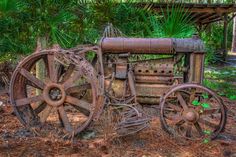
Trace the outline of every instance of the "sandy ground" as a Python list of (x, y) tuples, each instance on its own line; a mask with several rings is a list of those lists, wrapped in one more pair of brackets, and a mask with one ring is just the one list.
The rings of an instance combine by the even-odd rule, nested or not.
[(236, 157), (236, 102), (234, 101), (224, 100), (229, 110), (228, 115), (228, 119), (225, 131), (220, 135), (218, 139), (208, 142), (210, 143), (205, 144), (201, 142), (194, 142), (181, 139), (174, 139), (168, 135), (161, 129), (158, 117), (154, 118), (150, 127), (134, 135), (131, 135), (127, 137), (117, 137), (110, 133), (109, 128), (105, 123), (104, 119), (93, 124), (89, 127), (88, 132), (95, 129), (97, 131), (91, 132), (96, 134), (88, 139), (77, 137), (72, 141), (56, 137), (50, 133), (45, 134), (40, 136), (36, 136), (30, 132), (27, 131), (20, 123), (14, 114), (12, 114), (12, 108), (6, 104), (7, 97), (2, 97), (1, 99), (4, 103), (0, 111), (0, 157), (26, 157), (30, 156), (41, 157), (47, 156), (70, 157), (78, 157), (82, 156), (87, 157), (196, 157), (200, 156), (205, 157), (216, 157), (220, 156), (229, 157)]
[[(150, 127), (136, 134), (125, 137), (116, 137), (111, 130), (111, 124), (107, 124), (107, 120), (103, 114), (100, 121), (93, 123), (87, 130), (85, 134), (87, 138), (84, 138), (85, 136), (76, 137), (72, 140), (65, 139), (58, 137), (51, 132), (47, 132), (41, 135), (35, 135), (22, 126), (17, 118), (13, 113), (11, 106), (7, 102), (8, 97), (1, 96), (0, 100), (3, 104), (0, 103), (0, 157), (43, 157), (47, 156), (68, 157), (236, 157), (236, 101), (231, 101), (225, 98), (223, 98), (228, 110), (227, 124), (225, 130), (220, 134), (218, 138), (208, 143), (188, 141), (181, 139), (175, 139), (166, 134), (161, 128), (158, 116), (152, 120)], [(231, 64), (236, 59), (236, 55), (231, 55)]]

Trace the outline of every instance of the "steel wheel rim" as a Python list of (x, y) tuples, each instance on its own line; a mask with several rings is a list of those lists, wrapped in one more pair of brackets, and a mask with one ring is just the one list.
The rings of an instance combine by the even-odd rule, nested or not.
[[(10, 100), (16, 114), (16, 115), (20, 121), (25, 127), (29, 128), (35, 126), (29, 123), (24, 116), (22, 109), (20, 109), (21, 107), (16, 104), (16, 99), (27, 98), (26, 80), (27, 80), (21, 73), (21, 69), (23, 68), (29, 71), (34, 66), (36, 62), (43, 58), (48, 57), (48, 55), (54, 55), (54, 52), (50, 53), (44, 52), (39, 52), (41, 53), (36, 53), (32, 55), (25, 58), (17, 67), (12, 76), (10, 90)], [(97, 90), (96, 79), (94, 75), (90, 79), (90, 84), (92, 92), (92, 100), (90, 109), (89, 114), (86, 121), (81, 125), (77, 127), (71, 131), (69, 132), (67, 129), (67, 133), (72, 134), (77, 134), (83, 130), (89, 125), (92, 120), (94, 113), (94, 109), (93, 109), (97, 101)], [(21, 90), (25, 92), (15, 92), (15, 88), (16, 89), (20, 87), (16, 84), (20, 82)], [(24, 107), (27, 108), (32, 108), (31, 104), (24, 105), (29, 107)], [(89, 67), (90, 65), (87, 61), (84, 61)], [(33, 118), (38, 118), (33, 114), (32, 114)], [(65, 106), (65, 102), (64, 101), (63, 106)], [(21, 95), (19, 96), (15, 96), (19, 94)], [(35, 122), (39, 122), (37, 119)], [(61, 106), (60, 104), (57, 106)]]
[[(203, 140), (201, 139), (207, 140), (211, 140), (213, 139), (224, 129), (226, 121), (226, 112), (225, 107), (221, 99), (219, 99), (215, 93), (209, 89), (198, 84), (187, 83), (185, 84), (181, 84), (173, 87), (166, 92), (161, 99), (160, 106), (161, 106), (161, 110), (160, 119), (162, 127), (165, 131), (171, 135), (173, 135), (183, 137), (183, 136), (176, 133), (173, 134), (173, 128), (170, 127), (167, 122), (165, 115), (165, 107), (168, 106), (166, 103), (167, 98), (174, 92), (187, 88), (199, 88), (203, 90), (208, 92), (208, 93), (213, 96), (209, 99), (213, 98), (215, 99), (219, 106), (220, 111), (219, 114), (221, 115), (219, 124), (218, 124), (216, 129), (209, 135), (205, 135), (205, 130), (203, 131), (204, 135), (203, 135), (198, 138), (188, 137), (184, 137), (185, 139), (196, 140)], [(196, 123), (196, 122), (200, 123), (199, 120), (202, 122), (203, 121), (199, 119), (204, 119), (203, 118), (205, 113), (202, 113), (202, 116), (200, 113), (200, 118), (191, 124), (196, 125), (194, 124), (200, 125)], [(199, 126), (193, 126), (197, 128), (195, 129), (198, 130), (199, 128)], [(208, 111), (208, 110), (204, 110), (204, 112), (209, 112)], [(210, 125), (210, 123), (208, 124), (203, 124), (206, 125)], [(186, 123), (186, 122), (187, 121), (183, 122)], [(218, 113), (217, 111), (216, 113)], [(182, 114), (181, 115), (182, 117)]]

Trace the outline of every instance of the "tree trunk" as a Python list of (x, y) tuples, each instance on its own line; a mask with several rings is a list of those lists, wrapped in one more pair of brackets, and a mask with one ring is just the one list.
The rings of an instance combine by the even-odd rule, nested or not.
[[(45, 69), (45, 65), (43, 60), (41, 60), (37, 62), (36, 65), (36, 77), (41, 80), (44, 80), (45, 78), (46, 73)], [(41, 48), (41, 49), (45, 49), (47, 46), (46, 37), (41, 37), (39, 40)], [(41, 90), (38, 90), (37, 88), (36, 92), (37, 94), (41, 94)]]
[(228, 51), (227, 46), (227, 39), (228, 25), (228, 15), (226, 14), (223, 16), (224, 20), (224, 26), (223, 41), (223, 47), (222, 45), (223, 51), (223, 59), (225, 62), (227, 55)]
[(232, 47), (231, 51), (235, 53), (236, 53), (236, 17), (234, 17), (234, 21), (233, 24), (234, 22), (233, 27), (233, 36), (232, 43)]
[[(36, 77), (41, 80), (45, 80), (46, 76), (45, 64), (43, 60), (39, 60), (36, 64)], [(39, 40), (40, 45), (40, 49), (46, 49), (47, 47), (47, 41), (46, 37), (40, 37)], [(39, 115), (41, 122), (42, 120), (41, 116), (42, 117), (46, 117), (45, 116), (50, 109), (46, 107), (43, 111), (38, 114), (38, 117)], [(36, 89), (36, 94), (39, 95), (43, 92), (42, 91), (38, 89)], [(39, 102), (37, 105), (38, 107), (44, 103), (46, 102)]]
[[(206, 31), (208, 34), (211, 34), (212, 30), (212, 24), (210, 22), (207, 26)], [(207, 0), (207, 3), (210, 4), (212, 3), (212, 0)]]

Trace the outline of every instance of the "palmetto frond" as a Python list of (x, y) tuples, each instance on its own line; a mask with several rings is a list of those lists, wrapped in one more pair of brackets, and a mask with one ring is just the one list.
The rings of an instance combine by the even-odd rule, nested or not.
[(18, 7), (19, 3), (17, 0), (1, 0), (0, 3), (0, 12), (3, 14), (10, 13), (8, 12), (16, 11)]
[(162, 13), (160, 16), (159, 14), (160, 18), (158, 21), (155, 21), (151, 23), (154, 24), (154, 27), (159, 29), (155, 29), (156, 32), (155, 33), (162, 37), (184, 37), (191, 36), (195, 30), (194, 29), (194, 25), (192, 21), (191, 20), (190, 14), (188, 14), (188, 11), (184, 9), (183, 5), (181, 3), (179, 4), (173, 4), (172, 7), (167, 7), (167, 9), (165, 13), (162, 9)]
[(54, 25), (57, 25), (61, 23), (63, 24), (64, 23), (69, 23), (77, 18), (74, 14), (68, 11), (62, 10), (55, 16), (49, 17), (49, 22)]

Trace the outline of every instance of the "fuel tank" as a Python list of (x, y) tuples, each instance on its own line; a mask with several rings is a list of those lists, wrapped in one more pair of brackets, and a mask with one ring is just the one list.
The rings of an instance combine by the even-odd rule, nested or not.
[(196, 35), (191, 38), (180, 39), (176, 38), (119, 38), (121, 37), (115, 38), (102, 38), (100, 42), (100, 46), (102, 50), (103, 53), (121, 53), (128, 52), (136, 54), (172, 54), (181, 52), (185, 53), (200, 52), (205, 52), (204, 47), (204, 43)]

